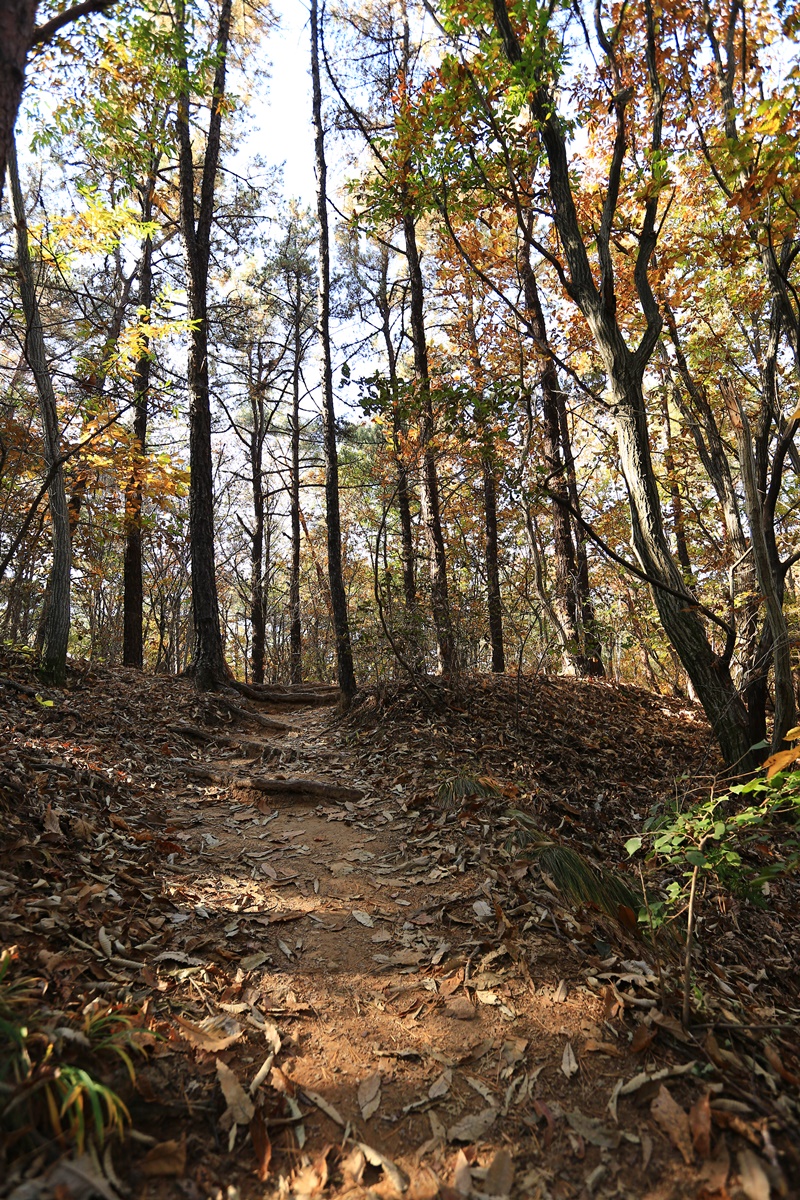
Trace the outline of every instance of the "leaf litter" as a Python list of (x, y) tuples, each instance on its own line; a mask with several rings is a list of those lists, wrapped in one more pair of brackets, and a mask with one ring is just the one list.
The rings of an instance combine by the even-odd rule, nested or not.
[[(563, 896), (547, 872), (514, 847), (510, 803), (594, 861), (624, 863), (623, 843), (653, 804), (708, 759), (709, 732), (690, 705), (630, 689), (555, 679), (465, 681), (431, 709), (404, 685), (363, 697), (345, 723), (326, 712), (280, 709), (294, 729), (270, 732), (269, 774), (260, 769), (247, 709), (196, 695), (186, 683), (91, 666), (72, 672), (68, 689), (48, 692), (51, 708), (11, 689), (0, 751), (3, 857), (0, 872), (0, 933), (27, 971), (46, 980), (54, 1024), (65, 1029), (96, 999), (142, 1012), (156, 1039), (136, 1065), (135, 1091), (126, 1093), (136, 1137), (93, 1172), (97, 1194), (114, 1193), (114, 1159), (126, 1185), (159, 1176), (185, 1179), (190, 1200), (219, 1200), (233, 1177), (240, 1196), (337, 1194), (369, 1186), (382, 1195), (549, 1195), (640, 1196), (644, 1185), (668, 1173), (681, 1195), (738, 1187), (744, 1195), (789, 1194), (800, 1067), (791, 1028), (799, 1007), (788, 969), (798, 948), (796, 924), (785, 919), (793, 898), (774, 889), (769, 915), (739, 907), (707, 919), (699, 969), (709, 1030), (685, 1034), (678, 1020), (679, 965), (633, 937), (625, 922)], [(287, 792), (285, 763), (293, 780), (315, 780), (314, 795)], [(27, 662), (9, 657), (5, 675), (31, 681)], [(26, 1184), (24, 1168), (13, 1165), (0, 1195)]]

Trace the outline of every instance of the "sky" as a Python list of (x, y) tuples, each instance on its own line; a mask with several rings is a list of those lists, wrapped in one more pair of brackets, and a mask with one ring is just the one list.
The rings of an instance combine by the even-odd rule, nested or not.
[(315, 185), (311, 120), (311, 91), (309, 70), (310, 40), (308, 8), (302, 0), (282, 0), (280, 7), (280, 26), (267, 39), (266, 52), (271, 64), (268, 95), (254, 113), (257, 129), (252, 136), (260, 143), (258, 149), (274, 166), (284, 162), (284, 192), (288, 198), (298, 198), (310, 206), (314, 203)]

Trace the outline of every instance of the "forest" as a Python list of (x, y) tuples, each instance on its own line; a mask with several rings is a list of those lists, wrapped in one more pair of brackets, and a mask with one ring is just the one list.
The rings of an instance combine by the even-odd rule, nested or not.
[[(800, 9), (790, 0), (324, 0), (280, 6), (260, 0), (0, 0), (0, 845), (0, 1052), (0, 1166), (14, 1200), (171, 1196), (169, 1178), (188, 1200), (322, 1194), (364, 1196), (789, 1196), (800, 1185), (796, 957), (800, 805)], [(290, 195), (273, 148), (279, 122), (315, 175), (314, 194)], [(270, 82), (298, 30), (309, 80), (307, 112)], [(135, 1133), (133, 1176), (117, 1178), (108, 1146)], [(556, 1060), (555, 1078), (532, 1063), (536, 1023)], [(592, 1073), (599, 1061), (620, 1078), (607, 1107)], [(270, 1061), (245, 1093), (255, 1031)], [(389, 1083), (405, 1088), (392, 1117), (379, 1113)], [(177, 1088), (185, 1107), (139, 1113)], [(619, 1097), (638, 1097), (632, 1124), (620, 1129)], [(458, 1031), (479, 1015), (491, 1047)], [(397, 1050), (428, 1019), (425, 1049)], [(342, 981), (322, 996), (326, 955)], [(481, 1113), (452, 1108), (477, 1092)], [(349, 1062), (363, 1035), (373, 1056)]]

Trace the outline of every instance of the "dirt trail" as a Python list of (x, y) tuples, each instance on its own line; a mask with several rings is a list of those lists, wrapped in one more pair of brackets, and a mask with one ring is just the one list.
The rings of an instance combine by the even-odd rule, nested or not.
[[(613, 686), (557, 680), (472, 679), (433, 710), (408, 688), (367, 699), (344, 723), (329, 709), (197, 695), (189, 683), (94, 667), (75, 674), (68, 689), (42, 696), (27, 661), (12, 659), (0, 675), (6, 703), (0, 747), (0, 937), (19, 948), (20, 970), (40, 976), (53, 1026), (79, 1023), (88, 1006), (107, 1003), (141, 1013), (158, 1038), (136, 1062), (135, 1088), (120, 1073), (108, 1079), (128, 1103), (134, 1131), (112, 1163), (135, 1200), (249, 1200), (308, 1196), (426, 1200), (491, 1196), (657, 1200), (792, 1194), (779, 1163), (790, 1164), (797, 1067), (791, 1032), (796, 933), (791, 889), (773, 893), (770, 911), (738, 905), (712, 912), (697, 969), (708, 1033), (680, 1028), (680, 963), (666, 952), (660, 959), (620, 921), (564, 899), (540, 865), (516, 845), (510, 804), (533, 814), (540, 829), (598, 863), (621, 862), (623, 843), (653, 805), (668, 805), (679, 777), (708, 769), (710, 737), (702, 720), (679, 701)], [(14, 1164), (23, 1200), (54, 1200), (45, 1159)], [(456, 770), (487, 780), (492, 796), (449, 797), (437, 789)], [(331, 785), (330, 797), (284, 792), (300, 776)]]
[[(280, 734), (287, 772), (363, 789), (363, 800), (343, 803), (271, 797), (244, 787), (212, 787), (177, 797), (167, 816), (187, 850), (177, 875), (163, 867), (165, 885), (190, 921), (202, 920), (210, 941), (224, 934), (230, 958), (230, 993), (276, 1022), (282, 1042), (277, 1082), (305, 1101), (304, 1146), (290, 1129), (274, 1136), (272, 1171), (278, 1188), (306, 1163), (331, 1172), (332, 1195), (356, 1182), (319, 1156), (333, 1143), (364, 1142), (397, 1166), (402, 1176), (367, 1163), (360, 1183), (375, 1195), (396, 1195), (404, 1175), (418, 1200), (449, 1184), (481, 1190), (493, 1162), (501, 1193), (515, 1171), (515, 1195), (678, 1196), (690, 1185), (669, 1146), (621, 1100), (618, 1127), (607, 1108), (616, 1083), (644, 1071), (647, 1060), (630, 1054), (618, 1024), (603, 1019), (613, 1009), (589, 985), (574, 946), (555, 920), (546, 928), (554, 897), (546, 892), (539, 912), (533, 899), (513, 915), (505, 911), (485, 825), (445, 816), (423, 834), (405, 787), (342, 748), (340, 733), (329, 712), (283, 711), (303, 732)], [(244, 1085), (254, 1075), (264, 1055), (251, 1036), (221, 1053)], [(248, 777), (253, 761), (214, 752), (203, 755), (208, 766)], [(614, 965), (653, 997), (651, 968), (612, 955)], [(306, 1098), (316, 1092), (342, 1117), (344, 1129)], [(190, 1132), (190, 1158), (201, 1151), (202, 1135)], [(242, 1166), (253, 1150), (238, 1153)]]

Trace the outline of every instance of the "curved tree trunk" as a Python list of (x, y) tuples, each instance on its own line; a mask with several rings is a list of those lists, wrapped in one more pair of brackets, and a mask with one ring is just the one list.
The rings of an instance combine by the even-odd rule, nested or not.
[(8, 150), (8, 169), (16, 234), (17, 270), (26, 328), (25, 353), (35, 381), (42, 423), (45, 463), (51, 480), (48, 491), (53, 550), (53, 558), (45, 596), (45, 609), (40, 626), (40, 668), (43, 678), (58, 685), (65, 683), (70, 620), (70, 597), (72, 552), (69, 514), (61, 455), (56, 400), (45, 347), (44, 334), (36, 291), (29, 248), (27, 223), (18, 170), (15, 144), (12, 136)]

